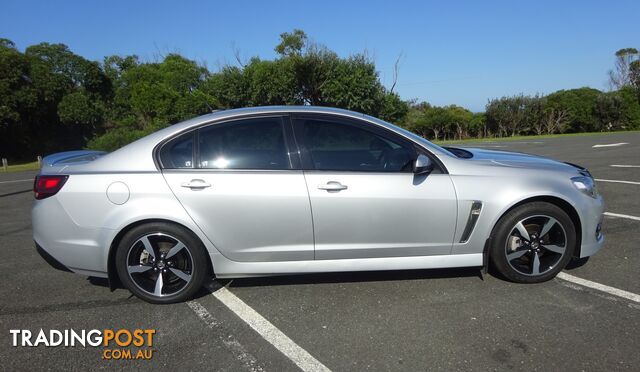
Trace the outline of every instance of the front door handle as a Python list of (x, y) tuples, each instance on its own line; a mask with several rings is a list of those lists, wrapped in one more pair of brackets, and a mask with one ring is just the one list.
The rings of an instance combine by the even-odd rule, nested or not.
[(348, 188), (348, 186), (344, 185), (343, 186), (340, 182), (334, 181), (330, 181), (323, 185), (318, 185), (318, 189), (323, 190), (325, 190), (329, 192), (335, 191), (339, 191), (344, 190)]
[(206, 188), (211, 187), (211, 184), (210, 184), (205, 181), (201, 179), (193, 179), (189, 182), (185, 182), (181, 184), (181, 187), (189, 188), (193, 190), (200, 190)]

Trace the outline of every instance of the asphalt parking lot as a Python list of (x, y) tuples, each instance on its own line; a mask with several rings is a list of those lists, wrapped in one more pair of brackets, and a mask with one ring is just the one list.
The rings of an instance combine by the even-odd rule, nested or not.
[[(105, 282), (54, 270), (39, 257), (33, 246), (30, 223), (31, 191), (33, 172), (0, 174), (0, 281), (0, 370), (92, 369), (123, 368), (205, 369), (231, 371), (283, 371), (326, 367), (331, 370), (585, 370), (638, 370), (640, 363), (640, 303), (607, 290), (596, 289), (560, 278), (538, 285), (515, 285), (487, 274), (482, 280), (478, 269), (433, 270), (293, 276), (213, 282), (192, 302), (163, 306), (151, 305), (138, 300), (121, 288), (112, 293)], [(610, 213), (627, 217), (606, 216), (604, 228), (607, 240), (604, 250), (588, 260), (572, 263), (566, 274), (640, 296), (640, 166), (640, 155), (640, 132), (631, 133), (498, 142), (479, 141), (472, 146), (538, 154), (587, 166), (598, 182)], [(100, 348), (11, 347), (10, 329), (61, 329), (150, 328), (157, 329), (152, 360), (103, 360)], [(243, 314), (232, 306), (239, 301), (255, 312)], [(261, 335), (252, 327), (264, 328), (265, 319), (273, 332)], [(297, 349), (284, 350), (292, 343), (280, 343), (284, 338), (295, 344)]]

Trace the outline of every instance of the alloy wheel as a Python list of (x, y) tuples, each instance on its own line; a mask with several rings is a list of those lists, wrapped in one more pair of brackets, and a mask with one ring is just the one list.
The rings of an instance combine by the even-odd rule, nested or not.
[(127, 271), (130, 278), (139, 289), (152, 296), (161, 297), (174, 295), (185, 289), (192, 279), (194, 264), (191, 252), (188, 247), (175, 237), (164, 233), (151, 233), (141, 237), (132, 244), (127, 255)]
[(567, 236), (564, 227), (556, 218), (545, 215), (534, 215), (520, 220), (510, 231), (505, 244), (505, 250), (507, 261), (512, 268), (522, 275), (531, 276), (539, 276), (551, 270), (561, 261), (567, 250)]

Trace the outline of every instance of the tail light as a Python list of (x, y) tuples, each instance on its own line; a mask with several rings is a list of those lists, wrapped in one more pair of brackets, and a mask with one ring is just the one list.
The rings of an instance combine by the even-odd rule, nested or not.
[(65, 175), (37, 175), (34, 181), (34, 197), (38, 200), (46, 198), (55, 195), (63, 186), (67, 180), (69, 176)]

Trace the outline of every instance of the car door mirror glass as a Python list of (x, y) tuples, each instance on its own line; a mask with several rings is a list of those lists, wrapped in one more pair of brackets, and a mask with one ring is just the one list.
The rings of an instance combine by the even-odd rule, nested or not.
[(414, 168), (413, 170), (414, 174), (418, 175), (427, 174), (433, 171), (434, 167), (434, 165), (430, 158), (425, 155), (421, 154), (420, 153), (414, 163)]

